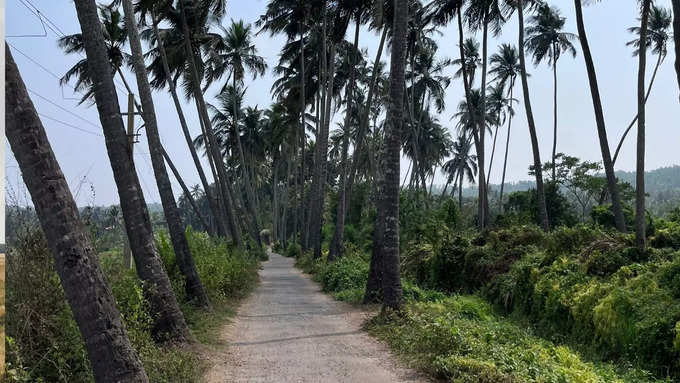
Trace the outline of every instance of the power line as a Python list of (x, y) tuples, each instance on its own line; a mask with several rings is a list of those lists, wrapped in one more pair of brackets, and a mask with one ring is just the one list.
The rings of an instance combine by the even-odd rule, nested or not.
[(103, 135), (77, 126), (60, 120), (44, 114), (39, 112), (37, 114), (44, 118), (48, 119), (66, 126), (80, 131), (89, 134), (101, 137), (103, 137)]
[(79, 119), (96, 128), (101, 129), (101, 126), (98, 125), (90, 121), (71, 111), (51, 100), (30, 89), (31, 88), (27, 88), (28, 91), (36, 96), (49, 103), (62, 110)]
[[(38, 10), (38, 15), (36, 15), (38, 18), (41, 24), (43, 30), (43, 34), (37, 35), (39, 34), (34, 34), (14, 35), (8, 35), (5, 37), (12, 38), (16, 38), (37, 37), (47, 37), (47, 32), (45, 24)], [(24, 6), (26, 6), (25, 3)]]

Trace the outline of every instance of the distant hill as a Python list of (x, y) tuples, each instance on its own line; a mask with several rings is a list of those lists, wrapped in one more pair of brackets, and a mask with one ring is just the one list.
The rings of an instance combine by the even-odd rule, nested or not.
[[(658, 215), (664, 214), (672, 208), (680, 205), (680, 165), (674, 165), (672, 166), (659, 168), (645, 172), (645, 186), (648, 197), (648, 207), (651, 212)], [(529, 180), (505, 183), (504, 193), (506, 194), (518, 191), (525, 191), (535, 187), (535, 182)], [(635, 180), (636, 172), (632, 171), (617, 171), (616, 176), (622, 181), (627, 182), (634, 186)], [(471, 186), (463, 189), (463, 195), (474, 199), (477, 195), (477, 186)], [(490, 189), (494, 192), (500, 191), (500, 184), (491, 184)], [(441, 192), (442, 187), (434, 187), (434, 193)]]

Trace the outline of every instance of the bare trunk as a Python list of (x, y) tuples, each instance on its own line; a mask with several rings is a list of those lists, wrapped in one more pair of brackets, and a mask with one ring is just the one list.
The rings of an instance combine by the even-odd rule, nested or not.
[(496, 145), (499, 126), (500, 125), (495, 125), (494, 137), (492, 146), (492, 150), (490, 158), (489, 165), (486, 178), (487, 183), (489, 182), (492, 166), (495, 154)]
[(553, 113), (554, 125), (552, 153), (552, 181), (555, 182), (556, 180), (556, 156), (557, 138), (558, 118), (557, 85), (558, 87), (557, 78), (557, 62), (554, 46), (553, 49), (553, 74), (554, 90), (553, 99), (554, 107)]
[(390, 91), (385, 130), (385, 147), (383, 164), (384, 168), (384, 173), (381, 203), (384, 207), (385, 217), (385, 226), (382, 249), (384, 306), (391, 309), (400, 310), (402, 302), (402, 289), (400, 277), (399, 244), (399, 204), (400, 158), (401, 138), (403, 126), (403, 112), (405, 72), (405, 54), (408, 17), (408, 0), (395, 0), (392, 48), (390, 68)]
[(130, 343), (114, 298), (101, 269), (88, 233), (80, 219), (78, 209), (52, 150), (45, 132), (9, 49), (5, 46), (5, 67), (6, 135), (21, 170), (24, 181), (31, 196), (39, 219), (55, 262), (55, 267), (84, 342), (96, 381), (101, 383), (128, 382), (144, 383), (149, 381), (136, 352)]
[(88, 69), (92, 78), (96, 80), (94, 84), (94, 92), (96, 103), (104, 133), (108, 153), (118, 191), (127, 233), (139, 276), (144, 283), (145, 294), (151, 306), (151, 310), (155, 320), (152, 332), (157, 340), (166, 339), (182, 343), (192, 338), (171, 287), (170, 282), (157, 251), (147, 208), (134, 165), (130, 158), (128, 141), (122, 121), (101, 25), (98, 16), (98, 9), (95, 0), (75, 0), (78, 17), (81, 27), (86, 54), (88, 58)]
[(485, 166), (485, 147), (486, 125), (486, 95), (487, 73), (488, 19), (488, 9), (485, 14), (485, 19), (483, 29), (482, 65), (481, 94), (481, 120), (478, 125), (479, 135), (479, 143), (477, 157), (479, 168), (478, 176), (479, 222), (480, 229), (484, 229), (488, 224), (489, 218), (487, 185), (484, 172)]
[[(340, 177), (334, 234), (330, 244), (328, 259), (331, 260), (344, 256), (344, 232), (346, 207), (349, 203), (346, 192), (348, 165), (348, 152), (350, 132), (350, 119), (352, 111), (352, 105), (354, 98), (355, 67), (357, 59), (355, 54), (350, 61), (350, 76), (346, 91), (346, 112), (343, 129), (344, 133), (341, 158), (341, 172)], [(353, 47), (355, 53), (358, 48), (360, 25), (360, 17), (357, 15)]]
[(524, 9), (523, 4), (523, 0), (518, 0), (519, 36), (519, 53), (521, 72), (521, 78), (524, 102), (531, 139), (534, 161), (537, 197), (539, 214), (541, 221), (541, 225), (544, 231), (550, 231), (550, 226), (546, 205), (542, 171), (540, 171), (541, 167), (540, 153), (535, 123), (532, 110), (528, 85), (524, 49), (524, 20), (523, 16)]
[[(639, 49), (638, 86), (637, 90), (638, 110), (637, 158), (636, 165), (636, 215), (635, 219), (636, 235), (636, 243), (639, 253), (644, 252), (646, 247), (645, 206), (645, 122), (646, 118), (645, 101), (645, 79), (647, 47), (646, 43), (641, 43)], [(651, 0), (643, 0), (643, 5), (641, 17), (640, 42), (647, 42), (648, 17)]]
[[(503, 168), (502, 179), (499, 198), (499, 210), (502, 215), (504, 211), (503, 199), (505, 179), (507, 166), (511, 128), (512, 118), (513, 116), (511, 112), (509, 115), (507, 133), (505, 151)], [(512, 109), (513, 91), (514, 86), (515, 78), (512, 78), (510, 82), (510, 109)]]
[(162, 146), (159, 135), (154, 105), (143, 56), (142, 48), (134, 15), (132, 0), (123, 0), (124, 17), (132, 54), (132, 60), (143, 110), (142, 115), (145, 124), (151, 160), (157, 186), (161, 199), (164, 215), (177, 261), (185, 280), (185, 287), (187, 298), (202, 307), (210, 307), (209, 301), (198, 275), (185, 234), (185, 229), (181, 219), (165, 164)]
[(200, 221), (202, 226), (207, 230), (209, 230), (209, 226), (208, 221), (204, 218), (193, 197), (190, 191), (183, 180), (179, 172), (172, 161), (170, 157), (167, 153), (163, 147), (162, 152), (163, 156), (180, 186), (182, 188), (183, 192)]
[[(630, 123), (627, 128), (624, 132), (618, 144), (613, 157), (612, 162), (613, 166), (616, 162), (619, 154), (626, 137), (629, 132), (638, 120), (638, 116), (637, 114)], [(645, 97), (645, 106), (651, 93), (651, 90), (661, 63), (663, 62), (664, 56), (662, 55), (658, 55), (656, 63)]]
[(186, 18), (184, 2), (179, 0), (181, 23), (184, 36), (183, 37), (191, 79), (192, 88), (194, 89), (194, 96), (198, 105), (199, 116), (203, 123), (208, 140), (206, 147), (209, 154), (212, 155), (214, 163), (218, 176), (216, 181), (221, 183), (220, 187), (223, 194), (223, 205), (226, 213), (226, 217), (234, 244), (240, 246), (242, 242), (240, 228), (237, 223), (233, 207), (233, 198), (228, 187), (228, 178), (222, 157), (219, 151), (217, 143), (211, 123), (201, 88), (200, 80), (194, 59), (194, 55), (191, 42), (191, 33), (188, 26)]
[(674, 40), (675, 60), (675, 67), (677, 78), (678, 86), (680, 89), (680, 0), (671, 0), (673, 9), (674, 16), (673, 25)]
[(224, 221), (219, 209), (216, 201), (210, 190), (208, 181), (202, 166), (200, 162), (200, 158), (193, 143), (177, 92), (175, 83), (172, 78), (167, 59), (167, 55), (159, 34), (158, 25), (158, 20), (155, 12), (153, 15), (153, 28), (157, 43), (164, 71), (167, 78), (170, 91), (185, 139), (201, 181), (205, 194), (207, 200), (213, 216), (218, 227), (218, 233), (226, 233)]
[(583, 18), (581, 0), (574, 0), (578, 33), (586, 65), (594, 110), (603, 162), (607, 180), (607, 184), (611, 200), (615, 219), (615, 224), (618, 231), (625, 232), (626, 228), (615, 175), (609, 147), (603, 111), (595, 69), (585, 29)]

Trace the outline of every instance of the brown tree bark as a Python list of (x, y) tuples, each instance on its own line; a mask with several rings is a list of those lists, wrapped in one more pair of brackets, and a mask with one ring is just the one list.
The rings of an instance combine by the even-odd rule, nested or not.
[(381, 203), (383, 203), (385, 215), (385, 227), (382, 248), (384, 306), (396, 310), (401, 309), (402, 297), (402, 289), (400, 277), (399, 244), (399, 232), (400, 160), (401, 138), (403, 126), (403, 114), (406, 48), (408, 21), (408, 0), (395, 0), (394, 7), (393, 33), (390, 72), (390, 89), (385, 131), (384, 174)]
[(99, 264), (88, 233), (80, 219), (78, 209), (50, 145), (46, 134), (8, 47), (6, 45), (5, 88), (6, 116), (5, 131), (15, 157), (22, 172), (22, 176), (32, 198), (39, 219), (55, 261), (55, 267), (84, 342), (93, 371), (95, 381), (99, 383), (130, 382), (147, 383), (148, 379), (139, 358), (129, 340), (114, 298)]
[(138, 275), (144, 283), (145, 294), (151, 306), (151, 311), (155, 319), (152, 331), (154, 338), (158, 340), (168, 340), (181, 343), (192, 338), (171, 287), (170, 282), (157, 251), (147, 207), (134, 165), (130, 158), (128, 140), (121, 117), (101, 25), (98, 16), (98, 8), (95, 0), (74, 0), (81, 28), (91, 78), (96, 79), (94, 83), (94, 94), (106, 142), (107, 150), (120, 198), (120, 203)]
[(124, 18), (132, 54), (131, 59), (136, 77), (139, 94), (142, 106), (142, 115), (144, 122), (152, 165), (169, 233), (179, 268), (185, 280), (185, 289), (187, 298), (201, 307), (210, 307), (209, 300), (198, 275), (185, 233), (185, 229), (181, 219), (165, 164), (164, 153), (158, 130), (156, 114), (143, 55), (141, 43), (136, 23), (132, 0), (122, 0), (124, 12)]

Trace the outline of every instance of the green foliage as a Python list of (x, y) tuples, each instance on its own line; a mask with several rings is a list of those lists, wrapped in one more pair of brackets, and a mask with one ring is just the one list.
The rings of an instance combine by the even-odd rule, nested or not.
[[(513, 224), (534, 224), (538, 225), (541, 223), (538, 209), (537, 194), (535, 189), (529, 189), (531, 190), (514, 192), (508, 195), (508, 199), (505, 205), (505, 215), (500, 217), (497, 223), (502, 226), (509, 226)], [(548, 182), (545, 186), (545, 196), (548, 215), (552, 227), (569, 226), (576, 224), (578, 220), (576, 213), (572, 206), (560, 189), (560, 185), (553, 182)]]
[(672, 221), (662, 222), (651, 238), (650, 243), (653, 247), (660, 248), (672, 248), (680, 251), (680, 221)]
[(287, 257), (294, 258), (298, 258), (301, 254), (301, 249), (300, 245), (294, 242), (290, 242), (288, 246), (284, 255)]
[[(86, 350), (55, 270), (52, 255), (40, 230), (34, 228), (21, 235), (10, 247), (7, 265), (7, 372), (4, 382), (89, 382), (93, 380)], [(139, 355), (151, 382), (178, 383), (196, 382), (200, 374), (201, 363), (191, 351), (154, 343), (150, 334), (152, 319), (148, 304), (143, 295), (141, 284), (134, 270), (124, 266), (120, 252), (109, 252), (98, 259), (114, 296), (132, 344)], [(256, 282), (258, 261), (256, 255), (229, 248), (228, 243), (188, 229), (187, 236), (199, 275), (214, 305), (228, 298), (243, 297)], [(157, 246), (191, 329), (202, 329), (207, 318), (184, 299), (183, 281), (179, 272), (168, 236), (165, 232), (158, 231)]]
[(654, 378), (644, 371), (607, 364), (587, 362), (577, 353), (565, 346), (559, 346), (535, 336), (529, 331), (495, 314), (491, 306), (476, 296), (453, 296), (434, 303), (417, 303), (408, 304), (401, 315), (381, 315), (370, 321), (368, 327), (370, 332), (386, 342), (415, 365), (446, 381), (475, 383), (484, 382), (580, 382), (584, 383), (605, 382), (657, 382)]

